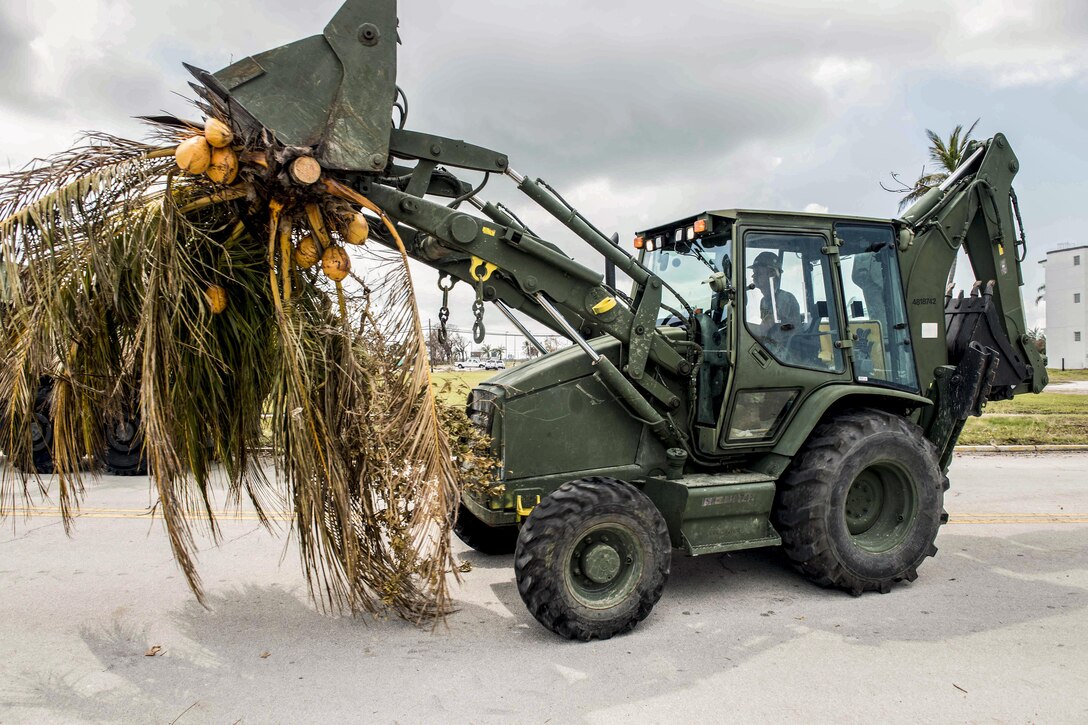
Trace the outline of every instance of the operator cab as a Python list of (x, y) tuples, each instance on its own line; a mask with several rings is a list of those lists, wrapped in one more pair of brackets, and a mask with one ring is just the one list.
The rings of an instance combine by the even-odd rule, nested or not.
[(834, 384), (873, 385), (918, 393), (917, 377), (903, 297), (894, 224), (887, 220), (794, 213), (733, 210), (709, 212), (641, 233), (636, 239), (641, 261), (665, 283), (660, 325), (683, 327), (703, 351), (693, 415), (701, 449), (708, 454), (774, 446), (798, 405), (818, 390)]

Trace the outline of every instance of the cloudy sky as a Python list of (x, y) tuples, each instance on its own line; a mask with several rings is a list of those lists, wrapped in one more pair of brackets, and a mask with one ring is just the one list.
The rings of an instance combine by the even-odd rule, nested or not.
[[(411, 100), (409, 127), (466, 140), (505, 152), (518, 172), (547, 179), (602, 229), (618, 232), (625, 243), (637, 229), (712, 208), (759, 207), (879, 216), (896, 215), (897, 197), (880, 189), (893, 170), (913, 179), (927, 160), (924, 128), (943, 133), (981, 117), (977, 136), (1006, 132), (1023, 165), (1016, 183), (1031, 248), (1026, 270), (1030, 325), (1042, 325), (1044, 308), (1031, 305), (1043, 278), (1039, 258), (1062, 242), (1087, 243), (1088, 189), (1083, 142), (1088, 112), (1088, 3), (1083, 0), (828, 0), (676, 0), (670, 3), (629, 0), (518, 2), (492, 0), (402, 0), (399, 81)], [(36, 0), (0, 0), (0, 164), (10, 169), (70, 145), (81, 130), (92, 129), (139, 137), (142, 129), (130, 117), (165, 110), (190, 116), (183, 60), (214, 71), (250, 54), (319, 32), (341, 4), (338, 0), (234, 0), (228, 3), (205, 0)], [(579, 245), (522, 203), (527, 222), (580, 256)], [(434, 307), (433, 274), (423, 271), (424, 306)], [(519, 201), (492, 181), (497, 199)], [(489, 327), (505, 328), (496, 314)]]

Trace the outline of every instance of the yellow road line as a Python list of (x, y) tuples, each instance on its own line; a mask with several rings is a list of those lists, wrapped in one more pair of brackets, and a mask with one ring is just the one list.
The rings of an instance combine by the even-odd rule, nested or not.
[(950, 516), (949, 524), (1009, 524), (1042, 523), (1078, 524), (1088, 523), (1088, 514), (1084, 513), (1055, 514), (1047, 513), (1000, 513), (996, 514), (959, 514)]
[[(146, 509), (126, 509), (122, 508), (108, 509), (95, 509), (83, 508), (76, 511), (74, 516), (78, 518), (125, 519), (153, 519), (160, 518), (157, 512)], [(13, 517), (61, 517), (60, 507), (43, 507), (41, 508), (16, 508), (6, 514)], [(255, 511), (214, 511), (215, 520), (228, 521), (256, 521), (260, 520)], [(289, 521), (293, 519), (293, 513), (284, 511), (266, 512), (266, 518), (275, 521)], [(198, 520), (208, 520), (208, 515), (202, 512), (194, 512), (186, 514), (186, 518)]]

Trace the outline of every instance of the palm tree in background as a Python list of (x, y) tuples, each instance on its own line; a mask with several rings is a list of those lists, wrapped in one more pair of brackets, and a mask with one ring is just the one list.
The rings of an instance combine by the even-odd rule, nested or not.
[[(959, 165), (963, 160), (967, 146), (980, 119), (976, 120), (964, 133), (962, 125), (956, 125), (946, 140), (932, 130), (926, 128), (926, 134), (930, 142), (929, 153), (931, 162), (937, 166), (936, 170), (928, 173), (924, 166), (918, 179), (898, 204), (901, 211), (922, 197), (931, 189), (940, 185)], [(950, 269), (946, 283), (946, 287), (953, 284), (960, 252), (956, 254)]]
[(963, 125), (957, 125), (946, 140), (934, 131), (927, 129), (926, 134), (930, 142), (929, 153), (931, 161), (937, 166), (937, 170), (928, 174), (923, 166), (922, 173), (909, 192), (900, 201), (899, 206), (902, 210), (922, 197), (932, 188), (938, 186), (957, 168), (964, 158), (966, 148), (980, 119), (976, 120), (964, 133)]

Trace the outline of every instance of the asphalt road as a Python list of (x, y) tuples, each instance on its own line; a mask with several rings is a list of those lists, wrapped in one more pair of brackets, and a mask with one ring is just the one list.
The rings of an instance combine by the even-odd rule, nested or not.
[(210, 611), (196, 604), (172, 560), (162, 526), (142, 513), (150, 500), (146, 479), (104, 478), (90, 490), (72, 539), (66, 538), (56, 515), (47, 511), (4, 524), (0, 542), (0, 722), (548, 722), (916, 722), (920, 721), (1087, 722), (1088, 708), (1088, 454), (958, 457), (946, 506), (952, 518), (939, 537), (940, 554), (924, 566), (916, 583), (858, 598), (817, 588), (800, 579), (774, 550), (674, 560), (670, 584), (653, 614), (630, 635), (588, 644), (566, 642), (541, 628), (525, 611), (514, 584), (511, 557), (487, 558), (465, 551), (474, 568), (457, 592), (460, 610), (434, 632), (395, 621), (322, 615), (308, 599), (295, 548), (283, 531), (267, 534), (244, 513), (223, 524), (223, 546), (202, 551), (199, 566), (209, 594)]

